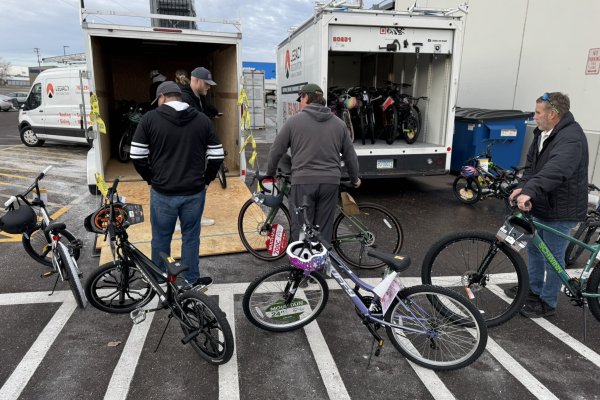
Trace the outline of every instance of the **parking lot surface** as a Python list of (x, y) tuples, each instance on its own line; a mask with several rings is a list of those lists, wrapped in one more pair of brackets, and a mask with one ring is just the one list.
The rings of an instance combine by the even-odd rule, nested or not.
[[(318, 320), (303, 329), (279, 334), (262, 331), (245, 319), (240, 301), (249, 282), (267, 270), (285, 262), (263, 263), (247, 253), (202, 258), (202, 273), (212, 276), (216, 283), (207, 292), (226, 313), (235, 334), (236, 351), (230, 363), (216, 368), (201, 360), (189, 346), (181, 345), (181, 331), (175, 323), (170, 324), (159, 348), (155, 349), (167, 321), (166, 312), (152, 313), (144, 323), (134, 326), (127, 315), (109, 315), (93, 308), (77, 309), (67, 285), (59, 283), (54, 294), (50, 295), (55, 278), (40, 278), (43, 268), (27, 256), (18, 237), (0, 233), (0, 399), (112, 399), (183, 398), (223, 399), (470, 399), (600, 399), (597, 377), (600, 370), (600, 323), (587, 314), (587, 341), (583, 341), (583, 314), (562, 295), (556, 316), (533, 321), (518, 315), (504, 325), (491, 330), (486, 352), (475, 363), (458, 371), (436, 373), (408, 363), (387, 341), (380, 356), (370, 358), (372, 338), (355, 313), (352, 304), (331, 280), (329, 302)], [(404, 227), (405, 243), (401, 252), (410, 256), (413, 264), (402, 276), (405, 285), (419, 284), (421, 261), (430, 245), (443, 235), (454, 231), (478, 229), (494, 233), (502, 223), (504, 214), (502, 201), (491, 199), (466, 207), (453, 198), (450, 175), (367, 182), (352, 195), (358, 200), (379, 203), (391, 209)], [(48, 190), (49, 208), (85, 244), (79, 263), (84, 277), (98, 267), (98, 259), (92, 256), (93, 235), (83, 230), (83, 218), (97, 207), (98, 198), (88, 194), (85, 178), (85, 147), (50, 144), (32, 149), (19, 144), (15, 113), (0, 113), (0, 202), (26, 188), (46, 165), (55, 165), (42, 186)], [(381, 271), (357, 271), (360, 276), (376, 282)], [(258, 147), (264, 158), (266, 146)]]

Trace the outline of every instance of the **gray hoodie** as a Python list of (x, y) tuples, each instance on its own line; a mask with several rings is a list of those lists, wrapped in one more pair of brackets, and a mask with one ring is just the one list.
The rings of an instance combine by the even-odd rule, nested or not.
[(334, 116), (329, 108), (318, 104), (311, 103), (306, 106), (303, 111), (289, 118), (278, 133), (269, 153), (267, 175), (275, 175), (278, 162), (290, 147), (291, 148), (292, 168), (292, 184), (311, 184), (320, 183), (339, 184), (341, 176), (341, 160), (343, 160), (352, 183), (358, 181), (358, 163), (357, 156), (346, 127), (342, 120)]

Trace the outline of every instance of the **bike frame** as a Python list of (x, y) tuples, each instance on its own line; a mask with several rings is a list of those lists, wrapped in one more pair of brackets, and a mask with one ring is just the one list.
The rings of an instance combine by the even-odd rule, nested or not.
[[(536, 228), (551, 233), (567, 240), (590, 251), (591, 254), (580, 276), (580, 281), (581, 297), (588, 298), (600, 298), (600, 293), (589, 293), (585, 291), (586, 283), (590, 275), (594, 265), (594, 261), (599, 257), (600, 251), (600, 244), (587, 244), (542, 223), (538, 220), (531, 218), (530, 220)], [(570, 281), (571, 277), (556, 259), (548, 248), (546, 244), (536, 230), (531, 241), (540, 252), (558, 275), (565, 286), (571, 293), (575, 294), (579, 293), (579, 289), (573, 287)], [(520, 218), (524, 218), (522, 214)]]

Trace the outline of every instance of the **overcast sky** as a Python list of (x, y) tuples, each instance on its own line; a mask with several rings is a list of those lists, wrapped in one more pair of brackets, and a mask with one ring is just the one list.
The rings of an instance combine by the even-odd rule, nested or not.
[[(40, 58), (72, 53), (84, 53), (82, 32), (79, 21), (79, 8), (80, 0), (0, 0), (0, 57), (14, 66), (37, 66), (37, 58), (33, 48), (40, 48)], [(294, 25), (300, 25), (313, 14), (314, 0), (195, 0), (197, 17), (228, 19), (240, 19), (242, 23), (242, 61), (253, 61), (276, 62), (276, 47), (285, 37), (289, 28)], [(148, 13), (150, 0), (85, 0), (85, 8), (96, 9)], [(87, 18), (99, 23), (114, 22), (110, 17), (96, 17)], [(365, 8), (380, 2), (366, 0)], [(148, 25), (148, 20), (135, 20)], [(206, 28), (214, 29), (214, 25), (206, 25)]]

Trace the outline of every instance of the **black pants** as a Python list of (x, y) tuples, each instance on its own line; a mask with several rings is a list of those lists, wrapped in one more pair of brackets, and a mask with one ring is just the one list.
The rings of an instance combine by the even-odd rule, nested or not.
[(292, 240), (294, 241), (299, 239), (299, 235), (303, 222), (302, 216), (296, 214), (295, 207), (302, 206), (305, 195), (308, 206), (307, 215), (310, 222), (314, 225), (318, 225), (323, 238), (331, 243), (333, 232), (333, 225), (336, 209), (338, 202), (338, 196), (339, 184), (295, 184), (291, 186), (290, 201), (290, 211), (292, 224), (291, 228)]

